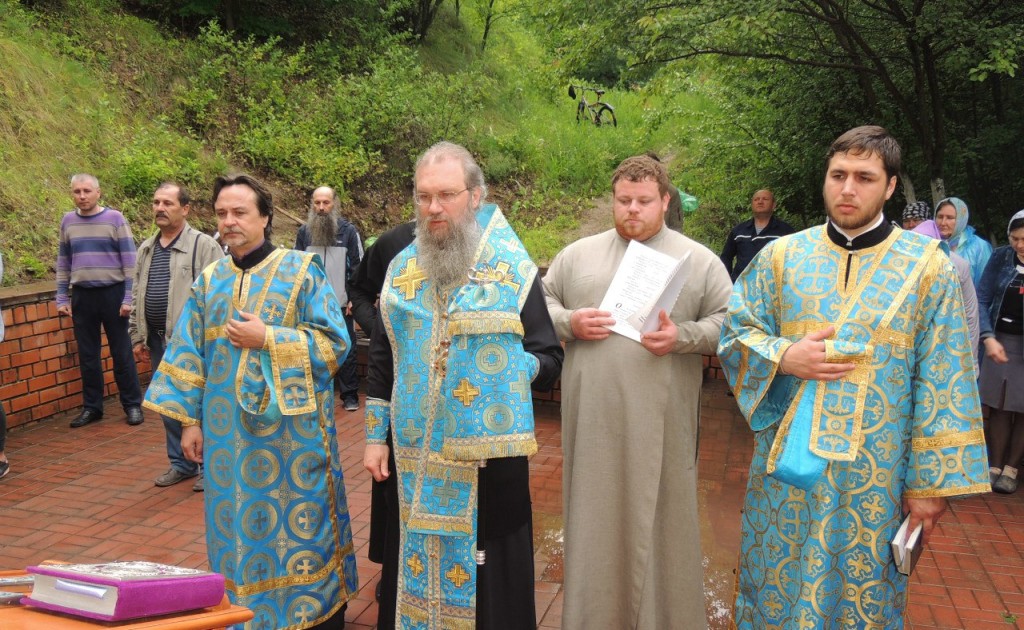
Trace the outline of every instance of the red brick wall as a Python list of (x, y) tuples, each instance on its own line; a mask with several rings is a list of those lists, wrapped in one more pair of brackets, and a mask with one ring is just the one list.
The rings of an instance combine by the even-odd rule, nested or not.
[(725, 376), (718, 357), (713, 355), (706, 355), (703, 357), (704, 373), (705, 380), (711, 380), (716, 379), (725, 380)]
[[(0, 399), (7, 414), (9, 428), (81, 407), (81, 382), (76, 345), (71, 318), (57, 316), (54, 283), (50, 281), (10, 288), (0, 289), (0, 301), (5, 329), (4, 341), (0, 343)], [(102, 357), (105, 384), (104, 395), (109, 396), (117, 393), (109, 351), (104, 343)], [(148, 383), (149, 365), (142, 363), (138, 365), (140, 380)]]

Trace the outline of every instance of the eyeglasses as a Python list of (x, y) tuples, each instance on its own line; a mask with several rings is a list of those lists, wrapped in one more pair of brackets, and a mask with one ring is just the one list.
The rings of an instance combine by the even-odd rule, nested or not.
[(471, 189), (468, 187), (458, 191), (444, 191), (436, 194), (422, 193), (417, 193), (414, 197), (414, 201), (416, 205), (422, 208), (429, 208), (435, 198), (441, 206), (448, 206), (455, 202), (462, 193)]

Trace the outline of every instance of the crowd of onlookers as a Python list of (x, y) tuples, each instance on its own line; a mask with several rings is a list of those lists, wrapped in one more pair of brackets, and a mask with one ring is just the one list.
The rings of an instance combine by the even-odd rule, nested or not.
[[(97, 178), (81, 173), (72, 180), (72, 194), (77, 210), (66, 215), (61, 226), (61, 248), (58, 254), (58, 311), (75, 319), (83, 380), (83, 410), (70, 425), (77, 428), (101, 418), (102, 373), (99, 368), (100, 325), (106, 332), (128, 425), (141, 423), (141, 393), (129, 347), (137, 359), (151, 359), (150, 348), (160, 349), (160, 336), (166, 344), (191, 282), (200, 269), (224, 252), (216, 239), (186, 226), (191, 202), (189, 193), (177, 183), (165, 182), (154, 192), (154, 221), (160, 233), (139, 246), (144, 258), (136, 273), (135, 247), (128, 224), (117, 210), (99, 205), (100, 190)], [(997, 492), (1012, 493), (1017, 489), (1018, 464), (1024, 461), (1024, 422), (1014, 423), (1014, 414), (1024, 413), (1024, 367), (1021, 363), (1022, 301), (1013, 297), (1021, 294), (1024, 263), (1024, 214), (1017, 212), (1008, 228), (1009, 244), (995, 249), (969, 225), (969, 208), (961, 198), (947, 197), (933, 208), (925, 201), (908, 202), (902, 214), (902, 227), (942, 240), (959, 275), (972, 344), (979, 359), (982, 402), (990, 409), (986, 428), (993, 486)], [(311, 247), (310, 229), (320, 229), (318, 245), (325, 258), (330, 250), (341, 252), (341, 265), (332, 257), (330, 268), (340, 268), (342, 279), (332, 279), (339, 296), (344, 296), (346, 280), (359, 265), (363, 242), (355, 226), (340, 216), (335, 190), (323, 186), (312, 193), (309, 222), (300, 228), (295, 247), (301, 251)], [(734, 282), (764, 246), (796, 230), (774, 214), (776, 203), (773, 191), (762, 188), (751, 199), (752, 218), (732, 228), (720, 256)], [(180, 457), (175, 424), (168, 422), (168, 451), (172, 466), (156, 483), (163, 487), (199, 475), (195, 490), (201, 490), (201, 471)], [(68, 283), (71, 271), (73, 237), (89, 242), (81, 257), (90, 259), (75, 268), (81, 304), (89, 306), (90, 312), (75, 318)], [(336, 383), (347, 410), (359, 408), (354, 360), (348, 360)], [(157, 260), (162, 281), (149, 286), (149, 260), (156, 237), (161, 243), (156, 253), (179, 252), (173, 259)], [(0, 405), (0, 479), (10, 471), (3, 449), (7, 421)], [(142, 284), (143, 317), (139, 318), (139, 301), (133, 302), (132, 282)], [(190, 282), (176, 282), (167, 276), (168, 262), (183, 275)], [(1001, 389), (1005, 377), (1022, 386)], [(102, 225), (105, 239), (95, 239), (96, 225)], [(162, 312), (170, 295), (172, 301), (166, 318)], [(86, 218), (104, 213), (103, 221)], [(158, 324), (147, 329), (146, 323), (158, 320)]]

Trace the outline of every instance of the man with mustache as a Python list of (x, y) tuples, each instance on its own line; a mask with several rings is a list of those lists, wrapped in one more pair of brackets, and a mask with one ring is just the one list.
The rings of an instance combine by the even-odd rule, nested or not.
[[(139, 245), (133, 287), (133, 309), (129, 319), (129, 333), (132, 339), (134, 355), (137, 361), (148, 360), (154, 373), (160, 363), (168, 341), (196, 278), (207, 265), (223, 257), (223, 252), (215, 239), (191, 227), (186, 221), (191, 209), (190, 195), (183, 185), (173, 182), (163, 182), (153, 194), (152, 209), (158, 232)], [(181, 448), (182, 423), (162, 415), (165, 432), (166, 447), (170, 468), (155, 480), (155, 486), (166, 487), (199, 475), (193, 486), (194, 491), (203, 491), (203, 479), (201, 466), (186, 459)]]
[[(536, 266), (496, 205), (483, 203), (486, 193), (482, 170), (465, 147), (442, 141), (428, 149), (415, 164), (414, 187), (417, 221), (415, 241), (392, 259), (381, 293), (379, 314), (370, 340), (364, 466), (378, 482), (396, 476), (385, 488), (392, 503), (389, 514), (400, 535), (385, 540), (378, 628), (458, 628), (535, 630), (536, 626), (528, 456), (536, 451), (531, 389), (550, 389), (560, 372), (563, 354), (547, 312)], [(386, 444), (390, 429), (394, 448)]]
[[(345, 319), (350, 339), (355, 340), (355, 330), (346, 285), (354, 270), (359, 265), (362, 255), (362, 242), (356, 227), (340, 215), (338, 199), (335, 189), (325, 186), (315, 189), (312, 195), (307, 223), (300, 227), (296, 235), (295, 250), (318, 253), (328, 278), (339, 300), (345, 307)], [(356, 363), (356, 352), (350, 352), (341, 366), (334, 382), (346, 411), (355, 411), (358, 407), (358, 395), (359, 381)]]
[(894, 192), (901, 169), (901, 147), (885, 128), (867, 125), (849, 130), (834, 141), (826, 155), (823, 192), (827, 223), (770, 243), (735, 284), (717, 352), (740, 409), (756, 434), (743, 514), (735, 619), (738, 628), (902, 628), (909, 577), (897, 570), (890, 544), (906, 514), (912, 531), (920, 523), (925, 543), (947, 506), (947, 497), (991, 491), (975, 370), (957, 275), (939, 241), (895, 227), (883, 217), (883, 206)]

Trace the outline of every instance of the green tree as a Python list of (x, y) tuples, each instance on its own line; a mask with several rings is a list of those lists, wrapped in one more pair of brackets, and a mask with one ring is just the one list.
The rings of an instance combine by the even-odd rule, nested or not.
[[(712, 57), (724, 64), (759, 62), (756, 67), (769, 69), (759, 79), (788, 95), (785, 110), (816, 110), (821, 102), (837, 109), (826, 120), (884, 124), (901, 138), (909, 158), (903, 180), (908, 198), (916, 196), (914, 181), (925, 181), (933, 201), (945, 196), (950, 176), (963, 191), (963, 173), (981, 173), (1008, 143), (999, 140), (1020, 126), (1005, 114), (1021, 104), (1020, 81), (1017, 76), (1024, 34), (1024, 4), (1011, 0), (721, 0), (712, 3), (689, 0), (640, 0), (628, 3), (571, 1), (542, 9), (564, 37), (574, 31), (581, 34), (581, 49), (565, 55), (570, 66), (581, 67), (608, 54), (607, 49), (620, 50), (629, 62), (620, 75), (628, 80), (638, 69), (674, 67), (684, 60)], [(776, 130), (807, 138), (806, 126), (817, 127), (816, 121), (779, 112), (761, 112), (749, 133), (757, 136)], [(999, 184), (1021, 193), (1019, 175)], [(744, 78), (735, 96), (743, 98), (752, 87)]]

